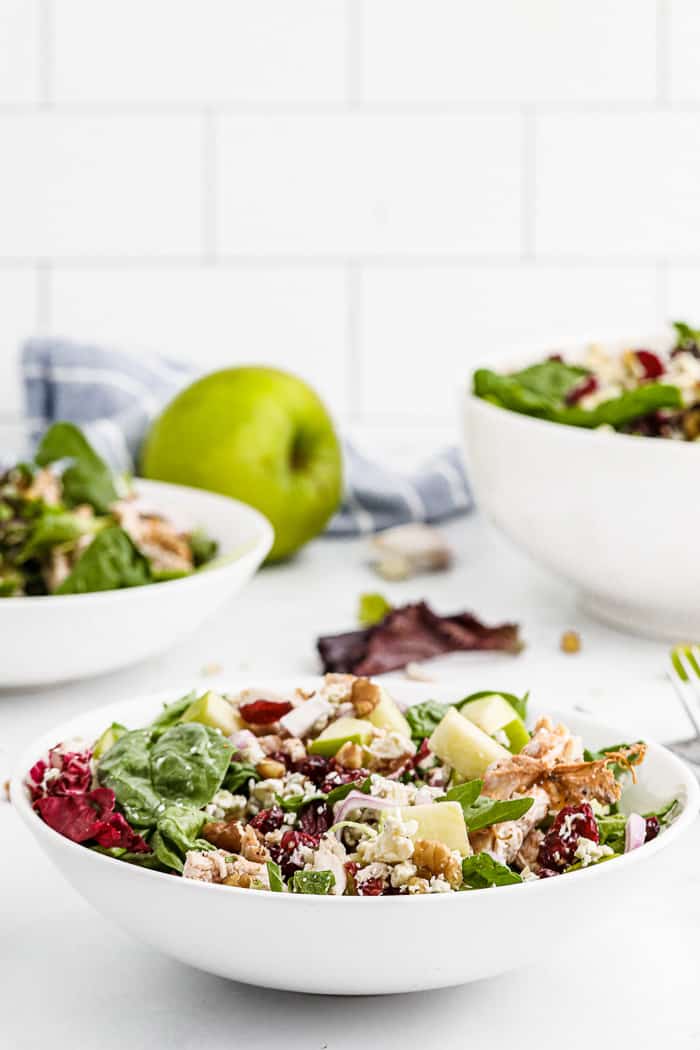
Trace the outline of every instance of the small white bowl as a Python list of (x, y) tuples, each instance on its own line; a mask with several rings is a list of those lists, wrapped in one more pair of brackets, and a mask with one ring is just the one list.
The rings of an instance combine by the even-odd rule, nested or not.
[(0, 599), (0, 687), (28, 686), (86, 677), (129, 665), (165, 649), (196, 629), (202, 621), (241, 589), (261, 563), (272, 545), (273, 531), (267, 519), (256, 510), (236, 500), (202, 490), (158, 482), (139, 480), (134, 485), (143, 504), (188, 528), (201, 527), (220, 544), (216, 562), (186, 578), (133, 588), (76, 595), (35, 596)]
[[(700, 444), (642, 437), (552, 423), (503, 409), (473, 395), (470, 389), (465, 402), (465, 447), (468, 475), (479, 505), (509, 538), (537, 561), (577, 587), (586, 610), (610, 624), (635, 633), (677, 641), (700, 639), (700, 571), (693, 546), (700, 527)], [(490, 364), (496, 370), (508, 371), (545, 358), (544, 350), (506, 365)], [(616, 346), (669, 347), (669, 337), (624, 342)], [(587, 344), (558, 348), (568, 360), (579, 360)]]
[[(114, 719), (135, 728), (154, 718), (169, 695), (122, 702), (88, 713), (36, 739), (20, 759), (11, 788), (12, 803), (38, 843), (76, 890), (104, 915), (142, 941), (183, 962), (212, 973), (247, 983), (286, 990), (334, 994), (384, 994), (445, 987), (499, 974), (555, 952), (559, 942), (576, 931), (576, 924), (585, 923), (585, 936), (604, 936), (606, 919), (619, 897), (630, 889), (642, 863), (669, 849), (694, 822), (700, 802), (700, 789), (685, 764), (660, 745), (651, 744), (636, 785), (625, 792), (624, 805), (645, 812), (677, 797), (682, 811), (667, 830), (647, 845), (611, 862), (540, 882), (461, 893), (413, 897), (355, 898), (320, 897), (253, 891), (200, 883), (135, 867), (101, 855), (58, 835), (32, 809), (23, 780), (29, 768), (53, 743), (78, 736), (91, 741)], [(559, 716), (594, 749), (624, 738), (625, 734), (570, 713)], [(415, 703), (439, 693), (441, 698), (464, 696), (464, 689), (395, 683), (391, 690), (400, 702)], [(297, 679), (263, 683), (280, 692), (306, 683)], [(232, 692), (252, 682), (238, 679), (224, 686)]]

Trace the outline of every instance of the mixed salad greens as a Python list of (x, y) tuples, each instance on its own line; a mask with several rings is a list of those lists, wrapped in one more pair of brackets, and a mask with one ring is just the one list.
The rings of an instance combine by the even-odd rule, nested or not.
[(126, 481), (114, 476), (75, 425), (59, 421), (46, 432), (32, 462), (18, 464), (0, 474), (0, 597), (94, 592), (142, 585), (187, 575), (214, 557), (217, 545), (201, 531), (183, 532), (159, 513), (140, 508)]
[(526, 728), (527, 697), (483, 690), (451, 705), (433, 700), (402, 710), (385, 688), (367, 679), (347, 674), (327, 674), (318, 689), (281, 695), (249, 688), (234, 696), (192, 693), (168, 705), (151, 724), (136, 730), (114, 723), (92, 744), (65, 740), (30, 769), (26, 783), (36, 812), (54, 831), (118, 860), (195, 880), (255, 890), (354, 896), (412, 895), (464, 891), (553, 877), (616, 857), (656, 837), (676, 814), (675, 800), (654, 813), (622, 813), (618, 807), (625, 785), (646, 753), (644, 743), (618, 744), (591, 754), (566, 727), (541, 716), (531, 732)]
[(604, 427), (631, 434), (691, 441), (700, 440), (700, 330), (693, 329), (683, 322), (674, 322), (675, 339), (668, 353), (639, 348), (613, 353), (598, 345), (589, 348), (584, 362), (568, 362), (559, 354), (553, 354), (548, 359), (517, 372), (503, 375), (487, 369), (479, 369), (474, 373), (473, 388), (476, 395), (501, 407), (550, 421), (588, 428)]

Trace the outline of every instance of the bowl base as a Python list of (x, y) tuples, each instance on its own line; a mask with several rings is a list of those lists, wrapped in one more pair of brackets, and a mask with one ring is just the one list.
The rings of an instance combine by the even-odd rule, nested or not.
[(653, 639), (678, 643), (691, 642), (700, 642), (700, 612), (690, 616), (675, 612), (629, 605), (582, 592), (580, 596), (581, 605), (586, 612), (605, 623), (626, 632)]

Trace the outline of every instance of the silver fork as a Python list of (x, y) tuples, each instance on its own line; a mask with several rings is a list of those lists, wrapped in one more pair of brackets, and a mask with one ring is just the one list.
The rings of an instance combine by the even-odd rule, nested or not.
[(694, 735), (687, 739), (670, 743), (667, 747), (691, 764), (697, 767), (700, 775), (700, 645), (676, 645), (671, 649), (668, 670), (668, 676), (693, 728)]

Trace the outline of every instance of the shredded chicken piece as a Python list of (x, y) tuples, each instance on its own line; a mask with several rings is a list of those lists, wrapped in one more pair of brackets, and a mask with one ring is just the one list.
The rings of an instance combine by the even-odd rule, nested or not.
[(111, 509), (120, 524), (151, 563), (156, 572), (187, 572), (193, 568), (192, 552), (186, 536), (178, 531), (172, 523), (158, 515), (139, 512), (133, 501), (121, 500), (114, 504)]
[(558, 762), (573, 763), (583, 761), (583, 746), (581, 738), (572, 735), (569, 729), (561, 723), (555, 726), (549, 716), (541, 716), (536, 723), (534, 731), (530, 740), (520, 753), (541, 760), (549, 765), (553, 765)]
[(535, 827), (528, 834), (524, 839), (521, 847), (516, 857), (516, 863), (521, 868), (528, 868), (533, 871), (537, 871), (539, 849), (545, 837), (545, 833), (540, 829)]
[(221, 883), (230, 874), (230, 867), (227, 852), (218, 849), (209, 851), (187, 851), (183, 873), (183, 877), (199, 881)]
[(610, 767), (613, 763), (627, 765), (630, 769), (642, 761), (646, 750), (645, 744), (635, 744), (628, 748), (609, 753), (603, 758), (593, 762), (557, 763), (551, 765), (544, 760), (535, 758), (523, 753), (492, 764), (487, 770), (484, 777), (484, 793), (496, 799), (507, 799), (515, 795), (529, 794), (535, 785), (542, 786), (549, 796), (551, 808), (557, 810), (566, 805), (576, 805), (594, 799), (602, 804), (611, 804), (620, 798), (621, 790)]
[(547, 814), (550, 804), (548, 793), (541, 788), (535, 787), (529, 793), (534, 799), (533, 805), (523, 816), (514, 821), (508, 821), (475, 831), (468, 836), (474, 852), (488, 852), (498, 861), (505, 864), (513, 862), (520, 852), (525, 841), (537, 824), (541, 822)]
[(60, 503), (62, 495), (62, 488), (60, 477), (49, 468), (41, 468), (34, 476), (24, 493), (26, 499), (43, 501), (46, 505), (54, 506)]

